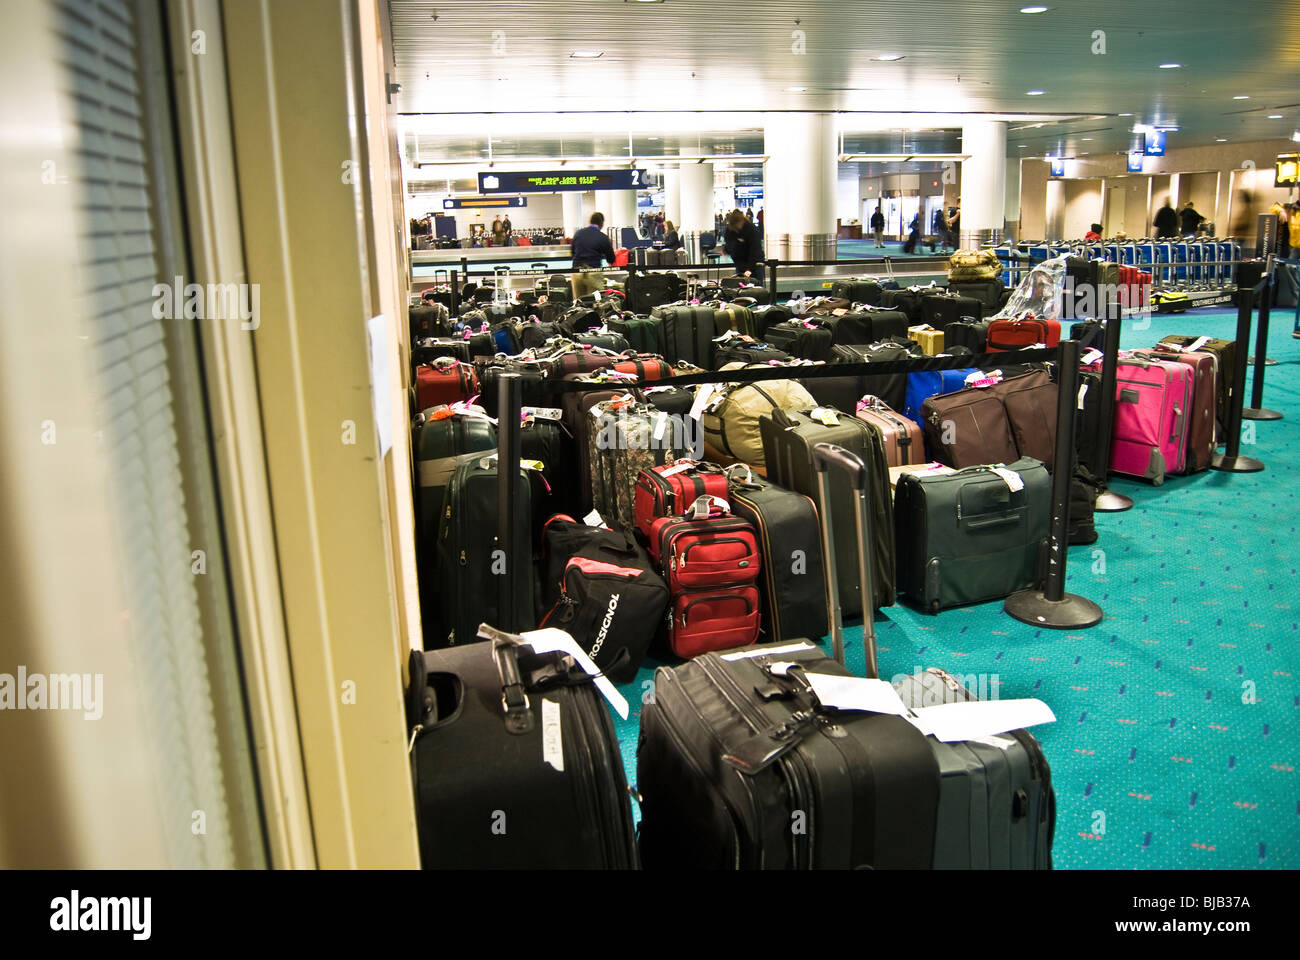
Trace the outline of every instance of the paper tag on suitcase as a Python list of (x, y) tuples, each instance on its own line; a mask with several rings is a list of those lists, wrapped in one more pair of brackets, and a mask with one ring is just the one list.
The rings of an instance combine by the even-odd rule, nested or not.
[(1102, 359), (1103, 353), (1093, 348), (1089, 348), (1080, 359), (1081, 365), (1090, 365)]
[(1088, 389), (1088, 383), (1082, 383), (1079, 388), (1077, 400), (1077, 407), (1080, 411), (1084, 409), (1085, 396)]
[(1181, 348), (1186, 352), (1194, 352), (1198, 350), (1211, 339), (1207, 336), (1203, 336), (1198, 338), (1184, 348)]
[(1004, 467), (994, 467), (990, 470), (1006, 482), (1012, 492), (1018, 492), (1024, 489), (1024, 481), (1020, 474)]
[(689, 417), (698, 421), (714, 393), (718, 389), (718, 384), (704, 384), (699, 389), (696, 395), (695, 400), (688, 414)]
[(541, 719), (543, 754), (543, 762), (559, 772), (564, 772), (561, 715), (560, 703), (544, 698), (541, 703)]

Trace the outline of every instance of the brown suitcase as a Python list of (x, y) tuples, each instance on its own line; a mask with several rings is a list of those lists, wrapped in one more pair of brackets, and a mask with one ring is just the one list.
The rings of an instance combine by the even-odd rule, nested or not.
[(1183, 335), (1171, 335), (1161, 339), (1153, 348), (1159, 351), (1187, 352), (1189, 346), (1195, 345), (1195, 352), (1209, 353), (1216, 358), (1216, 411), (1218, 434), (1218, 442), (1222, 443), (1234, 389), (1245, 387), (1235, 383), (1235, 341), (1203, 337), (1195, 337)]
[(877, 427), (880, 431), (884, 440), (887, 463), (889, 467), (905, 466), (926, 461), (922, 430), (918, 424), (896, 412), (881, 399), (868, 395), (856, 404), (856, 417)]
[(1049, 471), (1053, 469), (1056, 438), (1058, 388), (1046, 371), (1036, 370), (1004, 381), (985, 389), (1003, 401), (1013, 437), (1020, 457), (1031, 457), (1044, 463)]
[(1018, 459), (1017, 449), (1002, 399), (987, 388), (967, 388), (954, 393), (930, 397), (922, 406), (922, 426), (927, 448), (934, 459), (945, 465), (959, 469), (973, 466), (1013, 462)]
[(1194, 373), (1192, 404), (1187, 416), (1187, 455), (1184, 473), (1189, 474), (1209, 469), (1215, 450), (1215, 431), (1218, 357), (1207, 352), (1136, 351), (1133, 355), (1158, 360), (1179, 362), (1192, 366)]

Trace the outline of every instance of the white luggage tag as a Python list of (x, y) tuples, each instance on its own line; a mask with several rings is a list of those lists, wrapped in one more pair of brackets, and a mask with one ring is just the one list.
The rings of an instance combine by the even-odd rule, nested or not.
[(1094, 348), (1089, 348), (1080, 359), (1080, 365), (1090, 365), (1102, 359), (1104, 354)]
[(563, 412), (560, 408), (538, 407), (530, 407), (526, 406), (522, 408), (523, 420), (532, 419), (536, 419), (558, 421), (562, 421), (563, 416)]
[(689, 417), (698, 421), (707, 407), (714, 393), (718, 391), (720, 386), (719, 384), (703, 384), (698, 390), (693, 404), (688, 414)]
[(1018, 492), (1024, 489), (1024, 481), (1021, 475), (1003, 466), (990, 467), (990, 471), (1000, 477), (1008, 486), (1012, 493)]
[(811, 418), (820, 422), (826, 426), (839, 426), (839, 420), (836, 411), (827, 408), (817, 407), (812, 410), (810, 414)]
[(1185, 352), (1194, 352), (1198, 350), (1212, 338), (1203, 335), (1192, 342), (1182, 349)]
[[(711, 495), (704, 495), (696, 499), (691, 508), (691, 515), (693, 520), (706, 520), (710, 517), (712, 509), (716, 507), (722, 510), (724, 514), (731, 512), (727, 500)], [(684, 556), (681, 563), (685, 565)]]

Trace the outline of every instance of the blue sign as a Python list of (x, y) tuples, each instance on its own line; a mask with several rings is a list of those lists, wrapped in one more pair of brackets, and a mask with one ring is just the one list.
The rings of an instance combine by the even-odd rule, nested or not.
[(514, 208), (527, 206), (527, 201), (525, 197), (518, 196), (514, 197), (503, 197), (468, 199), (443, 199), (443, 210), (511, 207)]
[(763, 186), (738, 186), (734, 188), (737, 200), (746, 199), (763, 199)]
[(484, 194), (548, 193), (560, 191), (623, 190), (649, 188), (650, 181), (646, 170), (624, 168), (615, 170), (569, 170), (524, 172), (508, 171), (486, 171), (478, 173), (479, 193)]
[(1163, 156), (1165, 152), (1166, 135), (1165, 131), (1157, 130), (1150, 133), (1146, 134), (1145, 143), (1145, 154), (1149, 156)]
[(1128, 156), (1127, 170), (1131, 173), (1139, 173), (1143, 172), (1144, 160), (1144, 154), (1141, 152), (1130, 152)]
[(1063, 177), (1065, 174), (1065, 160), (1062, 158), (1055, 158), (1051, 160), (1051, 170), (1050, 175), (1053, 177)]

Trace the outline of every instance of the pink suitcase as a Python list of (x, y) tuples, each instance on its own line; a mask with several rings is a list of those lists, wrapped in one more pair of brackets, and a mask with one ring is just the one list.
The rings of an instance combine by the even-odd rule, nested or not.
[(1194, 370), (1183, 363), (1151, 360), (1129, 356), (1119, 358), (1117, 365), (1116, 404), (1111, 463), (1114, 472), (1146, 479), (1157, 485), (1163, 483), (1166, 473), (1182, 473), (1186, 468), (1187, 439), (1193, 396)]

